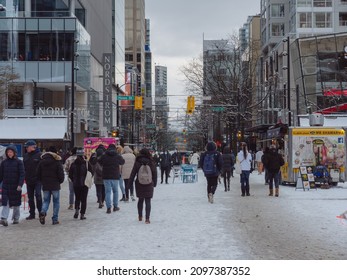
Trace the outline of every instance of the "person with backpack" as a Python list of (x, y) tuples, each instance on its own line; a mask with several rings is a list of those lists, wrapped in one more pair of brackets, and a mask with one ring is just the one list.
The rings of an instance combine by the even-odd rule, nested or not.
[[(136, 158), (134, 165), (127, 183), (128, 187), (135, 181), (136, 196), (138, 197), (138, 202), (137, 206), (138, 212), (138, 220), (141, 221), (143, 220), (143, 205), (145, 201), (145, 223), (150, 224), (151, 201), (154, 192), (154, 188), (157, 184), (157, 172), (156, 165), (148, 149), (145, 148), (141, 149), (139, 154)], [(136, 181), (135, 179), (136, 175)]]
[(235, 163), (234, 157), (231, 152), (231, 150), (229, 146), (225, 146), (227, 147), (224, 147), (222, 157), (223, 164), (222, 165), (222, 173), (221, 173), (223, 178), (225, 190), (225, 192), (230, 191), (230, 178), (232, 174), (232, 171), (234, 167), (234, 161)]
[(251, 153), (248, 151), (246, 143), (242, 143), (241, 147), (242, 147), (237, 156), (237, 160), (240, 164), (241, 168), (240, 180), (241, 184), (241, 195), (243, 198), (246, 194), (246, 196), (250, 196), (250, 192), (249, 177), (251, 172), (252, 166), (252, 161), (253, 159)]
[(216, 144), (212, 140), (206, 144), (206, 151), (201, 155), (199, 164), (202, 168), (207, 181), (207, 190), (208, 202), (212, 204), (214, 201), (214, 196), (218, 183), (218, 177), (221, 172), (223, 162), (221, 154), (217, 150)]
[(18, 159), (17, 154), (17, 150), (15, 146), (11, 145), (6, 148), (5, 153), (6, 158), (1, 162), (0, 169), (0, 183), (2, 183), (2, 210), (0, 223), (4, 226), (8, 226), (8, 219), (11, 207), (13, 210), (12, 219), (14, 224), (19, 224), (22, 187), (24, 182), (25, 174), (24, 165), (22, 160)]
[(278, 152), (275, 145), (271, 145), (269, 151), (264, 154), (264, 165), (268, 172), (269, 190), (269, 196), (273, 196), (273, 185), (275, 185), (275, 196), (278, 197), (279, 195), (279, 191), (280, 171), (280, 167), (284, 165), (284, 160), (283, 158)]

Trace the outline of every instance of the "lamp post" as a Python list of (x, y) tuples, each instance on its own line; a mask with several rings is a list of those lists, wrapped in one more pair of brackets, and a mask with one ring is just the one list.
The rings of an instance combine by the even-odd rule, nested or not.
[(287, 90), (287, 102), (288, 116), (288, 126), (291, 126), (291, 104), (290, 100), (291, 96), (291, 91), (290, 78), (291, 80), (290, 73), (290, 39), (288, 35), (287, 37), (282, 40), (284, 43), (288, 43), (286, 45), (287, 50), (286, 54), (284, 51), (283, 55), (286, 56), (287, 56), (287, 67), (283, 69), (286, 70), (287, 70), (287, 89), (284, 86), (284, 91)]
[(76, 52), (75, 51), (75, 44), (79, 43), (78, 39), (74, 39), (71, 48), (72, 48), (71, 57), (71, 108), (70, 119), (71, 143), (71, 147), (72, 149), (75, 145), (74, 120), (75, 100), (75, 71), (79, 70), (80, 69), (76, 66), (75, 68), (75, 57), (77, 57), (80, 55)]

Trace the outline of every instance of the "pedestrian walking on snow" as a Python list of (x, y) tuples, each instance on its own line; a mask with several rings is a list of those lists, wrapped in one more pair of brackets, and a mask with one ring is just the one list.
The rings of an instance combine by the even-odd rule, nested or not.
[(125, 187), (126, 201), (129, 201), (129, 193), (130, 191), (130, 196), (132, 201), (135, 201), (134, 194), (134, 185), (132, 184), (128, 184), (129, 179), (136, 159), (136, 157), (133, 152), (133, 151), (129, 146), (125, 146), (123, 150), (123, 154), (122, 155), (124, 159), (125, 163), (121, 167), (121, 172)]
[[(105, 187), (105, 198), (107, 209), (106, 213), (110, 215), (112, 204), (113, 206), (113, 211), (115, 212), (121, 210), (118, 206), (118, 186), (120, 178), (120, 165), (123, 165), (125, 161), (121, 155), (117, 153), (115, 144), (110, 144), (105, 152), (98, 161), (102, 166), (102, 174), (103, 180)], [(113, 195), (111, 199), (111, 194)]]
[[(71, 151), (71, 155), (67, 158), (64, 165), (64, 169), (67, 175), (69, 172), (70, 167), (77, 157), (76, 153), (77, 149), (77, 147), (73, 147)], [(73, 205), (74, 203), (74, 190), (72, 181), (69, 179), (68, 178), (69, 192), (69, 204), (68, 208), (69, 210), (73, 210), (74, 209)]]
[(60, 193), (61, 185), (64, 181), (64, 173), (63, 166), (61, 162), (61, 157), (57, 154), (57, 150), (54, 146), (50, 146), (47, 152), (42, 154), (41, 158), (42, 158), (38, 166), (37, 173), (38, 179), (42, 182), (43, 196), (44, 198), (40, 216), (39, 216), (41, 224), (45, 224), (45, 218), (47, 214), (50, 205), (51, 197), (53, 197), (53, 209), (52, 224), (56, 225), (60, 223), (58, 218), (60, 206)]
[(154, 188), (157, 184), (157, 172), (156, 165), (148, 149), (145, 148), (141, 149), (139, 154), (136, 158), (128, 183), (129, 187), (135, 181), (136, 196), (138, 197), (138, 202), (137, 206), (138, 212), (138, 220), (141, 221), (143, 220), (143, 205), (145, 202), (145, 223), (148, 224), (150, 223), (151, 201), (154, 192)]
[(241, 186), (241, 194), (244, 198), (245, 194), (246, 196), (250, 196), (250, 190), (249, 177), (251, 172), (252, 156), (250, 152), (248, 152), (247, 145), (246, 143), (242, 143), (241, 147), (242, 147), (241, 151), (239, 152), (237, 156), (237, 160), (240, 164), (241, 168), (240, 180)]
[(13, 208), (13, 214), (12, 216), (13, 224), (19, 224), (22, 187), (24, 180), (25, 176), (24, 165), (22, 161), (17, 157), (17, 150), (15, 146), (11, 145), (6, 148), (5, 152), (6, 158), (1, 162), (0, 169), (0, 183), (2, 183), (2, 210), (0, 223), (4, 226), (8, 226), (8, 219), (10, 208)]
[(222, 167), (223, 162), (221, 154), (217, 150), (216, 143), (212, 141), (207, 143), (206, 147), (206, 151), (201, 155), (200, 159), (200, 163), (199, 163), (202, 168), (207, 181), (207, 191), (208, 201), (212, 204), (214, 201), (214, 195), (218, 185), (218, 177), (221, 173)]
[(231, 150), (229, 146), (225, 146), (223, 150), (222, 159), (223, 164), (222, 165), (222, 175), (224, 183), (225, 191), (225, 192), (230, 191), (230, 178), (232, 174), (232, 171), (234, 167), (235, 157), (231, 154)]
[[(25, 178), (27, 189), (29, 208), (29, 215), (25, 220), (31, 220), (35, 219), (35, 208), (40, 214), (42, 207), (42, 186), (40, 182), (37, 177), (37, 168), (40, 161), (42, 153), (40, 151), (37, 147), (35, 140), (29, 140), (24, 144), (26, 152), (24, 155), (23, 160), (25, 171)], [(36, 200), (36, 206), (35, 203), (35, 198)]]
[(76, 160), (72, 164), (69, 171), (69, 178), (73, 184), (75, 196), (75, 213), (73, 218), (77, 219), (80, 213), (80, 219), (82, 220), (86, 219), (85, 215), (87, 206), (87, 199), (89, 188), (85, 185), (85, 181), (87, 173), (87, 171), (93, 172), (92, 166), (84, 158), (84, 152), (83, 148), (78, 148), (76, 154), (77, 156)]
[(264, 164), (268, 172), (269, 192), (269, 196), (273, 196), (273, 187), (275, 184), (275, 196), (278, 197), (279, 195), (280, 170), (280, 167), (284, 165), (284, 160), (283, 158), (278, 152), (275, 145), (271, 145), (269, 150), (264, 156)]
[(96, 148), (95, 153), (94, 152), (91, 156), (89, 162), (92, 165), (94, 177), (94, 183), (96, 187), (96, 191), (97, 201), (99, 208), (100, 209), (104, 207), (105, 195), (105, 187), (103, 181), (102, 174), (102, 170), (103, 170), (102, 166), (98, 161), (104, 153), (106, 151), (105, 147), (101, 144)]

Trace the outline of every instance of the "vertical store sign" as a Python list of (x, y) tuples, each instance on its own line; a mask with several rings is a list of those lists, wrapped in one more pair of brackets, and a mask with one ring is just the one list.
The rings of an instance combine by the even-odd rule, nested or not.
[(103, 126), (110, 130), (113, 125), (112, 122), (113, 120), (112, 101), (112, 55), (111, 53), (104, 53), (103, 56)]

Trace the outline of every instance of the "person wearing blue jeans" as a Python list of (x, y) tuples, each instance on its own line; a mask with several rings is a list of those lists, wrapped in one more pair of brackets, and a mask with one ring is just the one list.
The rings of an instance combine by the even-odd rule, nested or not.
[(240, 164), (241, 169), (242, 173), (240, 174), (241, 192), (241, 196), (250, 196), (250, 190), (249, 179), (251, 167), (252, 160), (252, 156), (250, 152), (248, 151), (246, 143), (242, 143), (241, 146), (242, 148), (237, 155), (237, 160)]
[[(106, 213), (110, 215), (112, 205), (113, 203), (113, 212), (120, 210), (118, 206), (118, 187), (119, 181), (121, 177), (120, 172), (120, 165), (124, 165), (125, 161), (123, 157), (116, 151), (116, 147), (114, 144), (110, 144), (105, 152), (97, 161), (102, 165), (102, 178), (104, 183), (105, 189), (105, 198), (107, 209)], [(113, 192), (113, 202), (111, 202), (111, 192)]]
[(107, 209), (111, 209), (113, 205), (113, 211), (117, 211), (119, 210), (118, 203), (118, 188), (119, 180), (118, 180), (107, 179), (103, 180), (105, 188), (105, 200)]
[(52, 195), (53, 198), (53, 209), (52, 224), (55, 225), (59, 224), (58, 216), (60, 205), (60, 186), (64, 181), (64, 173), (63, 166), (61, 162), (61, 157), (57, 154), (57, 150), (54, 146), (50, 146), (47, 153), (42, 154), (42, 159), (39, 164), (37, 170), (38, 179), (42, 184), (44, 199), (41, 211), (39, 217), (41, 225), (45, 224), (45, 217), (47, 213)]
[(51, 199), (52, 196), (53, 200), (53, 214), (52, 218), (53, 224), (59, 223), (58, 217), (60, 206), (60, 191), (58, 190), (56, 191), (43, 191), (43, 194), (44, 198), (42, 207), (41, 212), (42, 215), (43, 213), (45, 217), (47, 212), (48, 211)]

